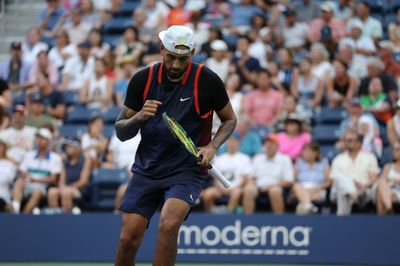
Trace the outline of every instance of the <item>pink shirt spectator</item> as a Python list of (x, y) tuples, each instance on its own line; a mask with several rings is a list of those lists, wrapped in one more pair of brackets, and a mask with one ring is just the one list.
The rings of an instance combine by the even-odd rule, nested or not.
[(292, 159), (297, 159), (300, 155), (303, 149), (303, 148), (306, 144), (311, 142), (311, 137), (309, 133), (307, 132), (300, 133), (299, 135), (293, 138), (294, 137), (289, 137), (289, 136), (286, 132), (282, 132), (277, 134), (277, 136), (279, 144), (279, 151), (283, 154), (287, 155)]
[[(325, 21), (321, 18), (316, 18), (310, 22), (309, 28), (309, 32), (308, 36), (310, 41), (313, 42), (317, 42), (321, 41), (321, 31), (325, 24), (326, 25)], [(346, 27), (345, 23), (341, 20), (340, 19), (332, 18), (329, 23), (328, 25), (331, 29), (331, 31), (332, 37), (335, 42), (337, 42), (343, 37), (346, 35)]]
[(269, 126), (273, 123), (275, 118), (283, 107), (284, 103), (284, 96), (281, 92), (270, 89), (265, 92), (258, 90), (248, 93), (245, 97), (243, 106), (245, 113), (249, 115), (253, 123), (258, 125), (262, 125)]
[[(53, 65), (49, 63), (48, 67), (46, 71), (46, 72), (48, 75), (49, 80), (53, 85), (57, 85), (59, 80), (59, 74), (57, 68)], [(41, 71), (37, 63), (35, 63), (31, 68), (29, 74), (29, 82), (32, 83), (37, 83), (38, 77)]]

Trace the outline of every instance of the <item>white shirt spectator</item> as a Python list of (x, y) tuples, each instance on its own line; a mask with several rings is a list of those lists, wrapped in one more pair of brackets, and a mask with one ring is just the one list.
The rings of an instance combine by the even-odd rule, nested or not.
[(101, 142), (104, 138), (102, 135), (99, 139), (93, 138), (87, 133), (84, 133), (81, 140), (81, 147), (85, 152), (85, 156), (88, 156), (93, 158), (97, 158), (97, 151), (94, 147), (90, 147), (96, 145)]
[(284, 39), (284, 46), (287, 48), (295, 48), (299, 47), (304, 46), (307, 41), (309, 28), (307, 24), (302, 22), (296, 22), (294, 26), (292, 27), (283, 26), (282, 32)]
[(16, 162), (21, 162), (26, 152), (27, 152), (33, 149), (35, 139), (35, 135), (38, 129), (28, 126), (24, 126), (20, 131), (12, 127), (7, 128), (0, 132), (0, 139), (7, 143), (9, 146), (7, 153), (8, 158), (9, 158)]
[(370, 180), (369, 173), (379, 174), (379, 169), (376, 157), (370, 152), (360, 151), (354, 161), (349, 155), (348, 152), (341, 153), (333, 160), (332, 165), (332, 170), (331, 175), (332, 179), (338, 179), (344, 177), (351, 179), (351, 180), (360, 182), (362, 184), (367, 184)]
[(312, 74), (317, 77), (317, 78), (322, 79), (327, 75), (333, 77), (334, 71), (334, 69), (332, 65), (329, 61), (324, 61), (317, 65), (312, 67)]
[(187, 23), (186, 26), (192, 29), (194, 33), (195, 47), (197, 52), (201, 51), (201, 47), (204, 43), (208, 41), (209, 35), (209, 24), (203, 22), (199, 22), (196, 29), (192, 23)]
[(63, 55), (67, 55), (69, 57), (73, 57), (77, 55), (78, 53), (77, 49), (75, 45), (76, 44), (70, 44), (61, 49), (61, 51), (58, 50), (57, 47), (53, 47), (50, 51), (48, 55), (49, 60), (55, 67), (59, 68), (64, 66), (66, 61), (63, 56)]
[(348, 29), (349, 31), (352, 24), (353, 26), (354, 21), (358, 21), (355, 23), (361, 22), (363, 26), (362, 30), (362, 34), (369, 37), (374, 38), (382, 38), (383, 36), (383, 30), (382, 25), (380, 21), (370, 16), (369, 16), (367, 20), (364, 22), (357, 17), (349, 20), (347, 24)]
[(264, 154), (259, 154), (254, 157), (252, 162), (253, 174), (256, 179), (256, 183), (258, 187), (262, 187), (275, 185), (282, 181), (294, 182), (294, 173), (292, 163), (290, 157), (286, 155), (282, 154), (278, 152), (274, 157), (275, 158), (270, 159)]
[(269, 53), (272, 52), (272, 47), (267, 44), (266, 44), (260, 40), (258, 40), (249, 45), (248, 53), (251, 57), (256, 58), (259, 62), (261, 67), (266, 68), (268, 64), (267, 58)]
[(221, 61), (220, 62), (215, 59), (216, 58), (211, 57), (207, 59), (205, 65), (217, 74), (221, 79), (221, 80), (225, 82), (227, 78), (229, 73), (229, 69), (230, 61), (229, 59), (225, 58)]
[[(353, 48), (356, 49), (362, 49), (367, 50), (371, 52), (375, 52), (376, 48), (374, 42), (372, 38), (368, 36), (362, 36), (358, 39), (354, 39), (349, 37), (342, 38), (339, 42), (339, 47), (344, 45), (348, 45)], [(368, 57), (368, 56), (361, 54), (355, 52), (354, 56), (354, 60), (359, 61), (365, 62), (365, 64), (366, 64)]]
[(26, 43), (24, 43), (22, 44), (23, 60), (29, 64), (33, 64), (36, 60), (39, 53), (39, 52), (48, 50), (48, 45), (42, 42), (38, 42), (33, 46), (31, 46)]
[(68, 90), (80, 90), (84, 84), (85, 80), (89, 79), (92, 76), (94, 72), (94, 65), (95, 61), (93, 57), (89, 57), (86, 63), (87, 64), (84, 64), (80, 56), (76, 56), (71, 58), (66, 61), (65, 66), (63, 70), (63, 74), (67, 74), (69, 77), (69, 83), (67, 87)]
[[(60, 155), (56, 153), (49, 151), (44, 159), (39, 159), (37, 151), (29, 151), (25, 156), (20, 166), (20, 171), (27, 173), (31, 177), (37, 179), (43, 179), (48, 177), (54, 174), (60, 174), (62, 169), (62, 160)], [(25, 188), (29, 191), (36, 189), (40, 189), (45, 190), (48, 184), (44, 184), (35, 182), (31, 182), (27, 181)]]
[(95, 10), (103, 11), (108, 10), (110, 10), (112, 7), (112, 0), (95, 0), (97, 1), (92, 1), (94, 5)]
[(240, 152), (236, 152), (235, 154), (224, 153), (224, 154), (215, 157), (214, 162), (215, 167), (219, 169), (227, 179), (231, 181), (232, 187), (238, 186), (241, 182), (241, 178), (244, 176), (248, 176), (252, 174), (251, 162), (250, 157)]
[(15, 164), (11, 162), (12, 161), (6, 159), (2, 159), (1, 161), (0, 159), (0, 167), (1, 171), (0, 178), (0, 199), (2, 199), (7, 202), (10, 202), (11, 198), (11, 194), (10, 187), (16, 175), (16, 168)]
[(160, 23), (160, 22), (165, 21), (168, 15), (170, 10), (168, 6), (164, 3), (161, 1), (155, 1), (155, 7), (150, 9), (145, 6), (143, 7), (146, 13), (147, 18), (144, 24), (146, 28), (154, 29), (161, 24)]
[(129, 171), (134, 161), (135, 155), (141, 140), (141, 136), (139, 132), (135, 137), (128, 140), (124, 142), (122, 142), (114, 135), (112, 136), (108, 149), (112, 151), (114, 155), (114, 161), (116, 165), (120, 168), (127, 168)]
[(78, 26), (73, 26), (72, 22), (64, 24), (63, 28), (68, 34), (69, 38), (71, 42), (77, 45), (82, 42), (86, 40), (91, 29), (91, 25), (87, 23), (82, 21)]

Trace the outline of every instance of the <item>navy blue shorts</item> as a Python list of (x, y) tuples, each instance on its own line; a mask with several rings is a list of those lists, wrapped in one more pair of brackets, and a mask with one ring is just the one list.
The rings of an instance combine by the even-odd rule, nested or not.
[(191, 207), (194, 205), (202, 190), (207, 179), (207, 175), (198, 171), (191, 171), (185, 171), (160, 179), (154, 179), (135, 173), (129, 182), (124, 195), (121, 201), (120, 210), (124, 212), (140, 214), (145, 217), (150, 221), (151, 218), (160, 205), (170, 198), (175, 198), (183, 200)]

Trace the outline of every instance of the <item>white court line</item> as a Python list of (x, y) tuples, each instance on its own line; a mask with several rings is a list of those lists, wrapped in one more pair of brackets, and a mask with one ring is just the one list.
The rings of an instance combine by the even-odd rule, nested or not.
[(205, 255), (209, 254), (214, 255), (218, 254), (225, 255), (240, 255), (238, 254), (245, 255), (276, 255), (280, 256), (285, 255), (289, 255), (293, 256), (296, 255), (301, 256), (305, 256), (309, 254), (309, 250), (303, 250), (287, 249), (289, 250), (281, 249), (239, 249), (203, 249), (205, 248), (200, 249), (196, 249), (192, 248), (184, 249), (180, 248), (182, 249), (178, 249), (178, 254), (188, 254)]

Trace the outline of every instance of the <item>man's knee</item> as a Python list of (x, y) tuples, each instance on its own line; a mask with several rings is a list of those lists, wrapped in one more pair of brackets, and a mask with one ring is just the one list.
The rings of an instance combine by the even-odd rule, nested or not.
[(160, 219), (159, 226), (159, 233), (162, 234), (169, 236), (173, 236), (177, 235), (182, 221), (179, 220), (175, 218), (162, 218), (164, 219)]
[(51, 188), (48, 190), (48, 197), (51, 198), (57, 197), (59, 194), (59, 189), (57, 188), (53, 188), (55, 187)]
[(31, 198), (40, 199), (45, 195), (44, 191), (39, 189), (34, 189), (36, 190), (33, 190), (31, 194)]

